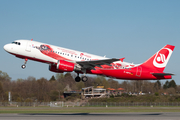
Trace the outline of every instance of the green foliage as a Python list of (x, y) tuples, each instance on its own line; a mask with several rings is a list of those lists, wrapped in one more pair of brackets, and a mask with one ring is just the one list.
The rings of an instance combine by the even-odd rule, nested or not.
[(126, 93), (122, 93), (120, 96), (124, 97), (128, 97), (133, 96)]
[(157, 92), (155, 92), (155, 96), (159, 96), (159, 93)]
[(22, 102), (22, 99), (19, 97), (17, 97), (16, 102)]
[(171, 87), (176, 89), (177, 86), (174, 80), (169, 81), (171, 82), (167, 81), (166, 81), (163, 87), (163, 89), (171, 88)]
[(81, 81), (81, 82), (76, 83), (77, 90), (80, 90), (85, 87), (84, 82)]
[(7, 73), (5, 72), (0, 71), (0, 81), (3, 82), (8, 81), (8, 83), (11, 79)]
[(2, 83), (0, 81), (0, 94), (2, 94), (4, 92)]
[(155, 90), (158, 91), (160, 88), (161, 90), (161, 84), (159, 80), (157, 80), (154, 85)]
[(114, 95), (110, 95), (110, 98), (114, 98)]
[(29, 98), (28, 98), (23, 102), (33, 102), (33, 100)]
[(171, 88), (171, 87), (176, 89), (177, 86), (174, 80), (171, 80), (169, 83), (169, 88)]
[(66, 97), (66, 100), (69, 101), (74, 102), (76, 100), (81, 98), (82, 97), (78, 94), (73, 94), (70, 96)]
[(50, 93), (50, 97), (51, 101), (55, 101), (59, 99), (58, 96), (59, 98), (59, 92), (55, 90), (52, 90)]
[[(80, 82), (76, 83), (73, 78), (76, 77), (76, 74), (68, 73), (63, 74), (61, 73), (56, 74), (55, 76), (53, 75), (49, 81), (48, 79), (44, 78), (37, 79), (31, 76), (26, 79), (18, 79), (15, 81), (11, 81), (11, 78), (5, 73), (1, 71), (0, 72), (0, 102), (3, 101), (8, 101), (8, 92), (11, 91), (12, 95), (12, 101), (23, 102), (32, 100), (34, 103), (34, 101), (43, 102), (54, 101), (59, 100), (59, 92), (61, 97), (62, 96), (66, 86), (70, 87), (69, 88), (68, 90), (77, 91), (75, 90), (80, 90), (85, 87), (94, 86), (96, 87), (97, 85), (104, 86), (104, 88), (112, 88), (116, 89), (120, 88), (120, 87), (125, 89), (125, 91), (135, 93), (133, 92), (139, 93), (142, 89), (142, 92), (151, 93), (155, 93), (155, 95), (135, 96), (130, 95), (126, 94), (118, 95), (113, 95), (108, 98), (102, 99), (102, 98), (93, 100), (96, 102), (102, 102), (98, 100), (101, 100), (107, 102), (153, 102), (153, 101), (157, 102), (180, 101), (180, 97), (174, 97), (174, 96), (180, 87), (177, 87), (177, 86), (174, 80), (172, 80), (169, 82), (167, 81), (163, 87), (163, 88), (167, 88), (165, 90), (161, 89), (161, 85), (159, 81), (152, 83), (149, 81), (124, 81), (121, 83), (112, 79), (108, 79), (108, 80), (104, 77), (100, 76), (94, 77), (88, 77), (88, 81), (86, 82)], [(79, 94), (73, 96), (69, 96), (69, 97), (65, 99), (68, 100), (75, 101), (75, 100), (80, 98)], [(168, 96), (157, 95), (157, 97), (155, 92), (164, 93), (164, 92), (168, 92), (171, 96), (167, 95)]]

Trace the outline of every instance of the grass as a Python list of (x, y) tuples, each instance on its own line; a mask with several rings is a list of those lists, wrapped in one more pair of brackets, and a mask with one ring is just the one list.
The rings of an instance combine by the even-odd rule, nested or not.
[(0, 107), (0, 114), (9, 113), (15, 113), (19, 114), (28, 113), (113, 113), (130, 112), (180, 112), (180, 107), (107, 107), (109, 108), (103, 107), (70, 107), (66, 108), (66, 107), (61, 108), (59, 107), (55, 108), (49, 107), (16, 107)]

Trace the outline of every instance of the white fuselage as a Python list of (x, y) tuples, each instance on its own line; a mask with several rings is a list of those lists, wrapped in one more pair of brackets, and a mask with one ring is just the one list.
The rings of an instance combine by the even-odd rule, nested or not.
[[(17, 40), (12, 43), (5, 45), (4, 48), (6, 51), (17, 56), (18, 57), (24, 58), (28, 58), (34, 60), (36, 60), (48, 63), (57, 63), (58, 59), (55, 58), (57, 57), (49, 56), (48, 56), (44, 54), (39, 50), (43, 48), (38, 48), (42, 45), (46, 45), (50, 47), (51, 47), (52, 53), (58, 54), (60, 56), (66, 59), (66, 61), (68, 61), (76, 63), (76, 61), (86, 61), (97, 60), (101, 60), (108, 59), (108, 58), (95, 55), (83, 52), (78, 51), (65, 48), (56, 46), (43, 43), (34, 41), (26, 40)], [(131, 64), (129, 63), (119, 61), (113, 63), (119, 63), (123, 66), (120, 67), (130, 67)]]

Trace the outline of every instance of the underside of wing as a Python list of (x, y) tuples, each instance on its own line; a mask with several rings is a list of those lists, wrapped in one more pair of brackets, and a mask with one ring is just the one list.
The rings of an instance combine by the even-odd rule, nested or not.
[(121, 61), (125, 58), (118, 59), (114, 58), (110, 59), (98, 60), (87, 61), (83, 61), (75, 62), (85, 69), (94, 69), (95, 70), (94, 66), (95, 68), (96, 66), (101, 68), (101, 65), (106, 65), (111, 66), (111, 63), (118, 61), (122, 60)]

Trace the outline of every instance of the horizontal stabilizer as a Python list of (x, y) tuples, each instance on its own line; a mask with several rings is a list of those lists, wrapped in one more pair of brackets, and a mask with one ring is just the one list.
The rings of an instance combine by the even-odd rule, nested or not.
[(151, 73), (152, 75), (157, 76), (164, 76), (173, 75), (175, 74), (169, 73)]

